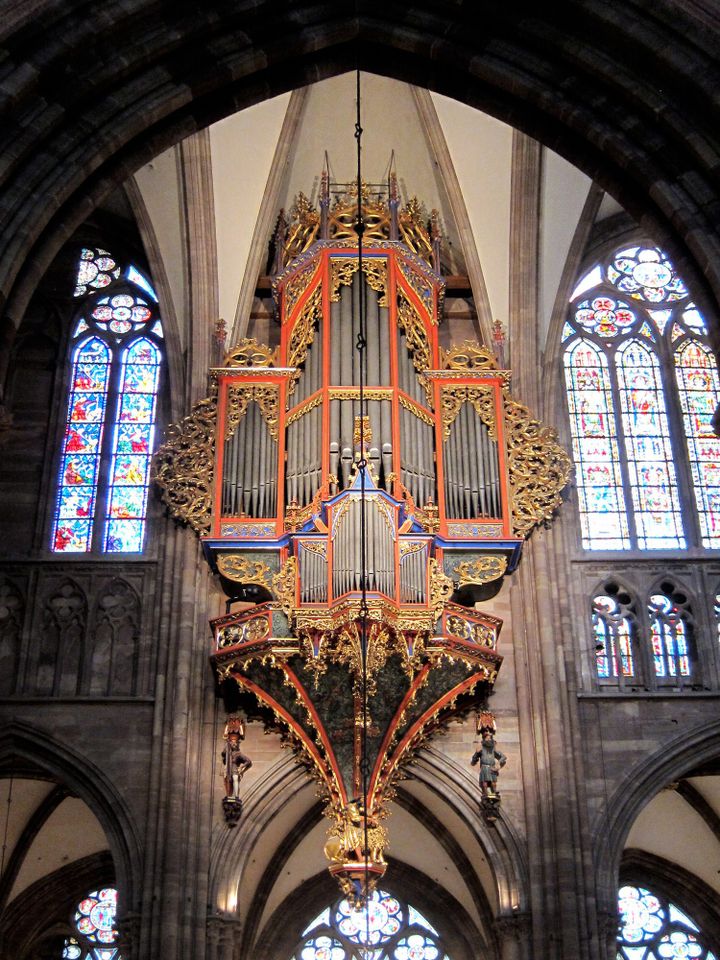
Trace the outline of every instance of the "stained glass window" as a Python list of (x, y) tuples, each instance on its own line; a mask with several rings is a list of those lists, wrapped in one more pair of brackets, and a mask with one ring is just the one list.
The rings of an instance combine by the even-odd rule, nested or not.
[(341, 899), (318, 915), (301, 933), (302, 941), (291, 960), (403, 960), (451, 960), (442, 947), (441, 938), (434, 926), (414, 907), (385, 891), (376, 891), (369, 897), (367, 909), (356, 910), (347, 900)]
[(627, 885), (618, 890), (618, 905), (620, 924), (617, 945), (617, 960), (679, 960), (683, 958), (695, 958), (699, 960), (716, 960), (716, 954), (711, 951), (704, 936), (696, 924), (682, 911), (666, 899), (642, 887)]
[(686, 595), (673, 587), (671, 583), (663, 583), (657, 591), (650, 596), (648, 605), (650, 620), (652, 651), (655, 674), (659, 681), (672, 682), (684, 677), (689, 678), (692, 672), (691, 648), (692, 638), (692, 621)]
[(66, 938), (61, 956), (63, 960), (123, 960), (116, 945), (118, 934), (116, 927), (117, 897), (117, 890), (111, 886), (88, 893), (77, 905), (72, 920), (72, 925), (77, 935)]
[[(707, 339), (707, 325), (668, 256), (657, 247), (638, 244), (623, 248), (587, 270), (575, 287), (562, 337), (573, 452), (577, 468), (582, 547), (591, 550), (675, 550), (693, 546), (720, 548), (720, 441), (712, 431), (711, 418), (720, 397), (720, 378)], [(681, 505), (695, 502), (696, 514)]]
[(611, 582), (605, 585), (605, 589), (593, 599), (592, 621), (596, 647), (597, 676), (602, 680), (615, 680), (619, 678), (633, 678), (636, 672), (633, 645), (636, 629), (636, 622), (630, 594), (615, 583)]
[(80, 257), (77, 284), (85, 293), (74, 329), (71, 348), (72, 367), (51, 542), (53, 552), (86, 553), (94, 549), (105, 552), (138, 553), (144, 549), (150, 460), (153, 449), (162, 358), (162, 327), (156, 311), (154, 290), (136, 267), (128, 267), (122, 280), (120, 268), (107, 251), (84, 249)]

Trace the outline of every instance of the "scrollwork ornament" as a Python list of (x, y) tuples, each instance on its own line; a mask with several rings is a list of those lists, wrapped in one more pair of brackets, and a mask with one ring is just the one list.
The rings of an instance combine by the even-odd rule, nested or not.
[[(319, 284), (304, 306), (293, 327), (288, 345), (288, 366), (293, 367), (300, 367), (304, 363), (308, 351), (314, 340), (317, 324), (321, 315), (322, 305), (322, 290)], [(290, 392), (294, 389), (295, 381), (291, 381)]]
[(504, 402), (508, 457), (508, 468), (512, 507), (513, 529), (517, 536), (526, 537), (535, 526), (548, 521), (561, 502), (561, 493), (569, 481), (572, 473), (572, 461), (564, 449), (558, 444), (556, 431), (533, 418), (528, 408), (512, 399), (506, 392)]
[(464, 403), (469, 401), (488, 430), (491, 440), (497, 440), (497, 424), (495, 412), (495, 394), (492, 386), (462, 386), (443, 386), (441, 393), (441, 411), (443, 427), (443, 436), (445, 440), (449, 439), (452, 427)]
[(272, 587), (272, 571), (268, 564), (261, 561), (252, 560), (237, 554), (219, 554), (217, 560), (218, 571), (226, 578), (235, 582), (247, 584), (252, 583), (264, 586), (269, 589)]
[(163, 501), (173, 516), (186, 523), (199, 535), (209, 532), (211, 518), (217, 411), (217, 397), (213, 396), (196, 402), (190, 414), (177, 424), (171, 424), (166, 431), (166, 437), (153, 460), (153, 478), (160, 488)]
[(452, 580), (445, 575), (438, 561), (434, 558), (430, 558), (429, 564), (430, 568), (430, 602), (432, 606), (435, 619), (439, 618), (446, 604), (450, 599), (454, 590), (454, 585)]
[(447, 350), (441, 349), (441, 365), (444, 369), (455, 370), (498, 370), (497, 360), (491, 350), (472, 341), (467, 340), (459, 345), (453, 345)]
[(469, 584), (483, 584), (497, 579), (503, 575), (507, 569), (508, 562), (506, 556), (483, 556), (471, 561), (463, 561), (456, 566), (454, 572), (460, 587)]
[(277, 362), (277, 351), (264, 344), (259, 342), (253, 338), (244, 338), (226, 353), (224, 359), (224, 366), (228, 368), (239, 368), (268, 367), (275, 366)]
[(274, 440), (278, 441), (279, 405), (279, 393), (278, 386), (253, 384), (232, 385), (228, 391), (225, 436), (226, 441), (231, 439), (247, 411), (250, 401), (255, 400)]
[(422, 373), (431, 367), (431, 356), (430, 347), (424, 325), (419, 313), (406, 297), (401, 293), (399, 297), (397, 316), (399, 326), (405, 334), (407, 345), (412, 355), (413, 363), (417, 371)]
[(298, 575), (297, 560), (294, 556), (290, 556), (284, 563), (279, 573), (274, 575), (272, 581), (273, 592), (287, 618), (291, 620), (295, 611), (297, 588), (297, 579)]

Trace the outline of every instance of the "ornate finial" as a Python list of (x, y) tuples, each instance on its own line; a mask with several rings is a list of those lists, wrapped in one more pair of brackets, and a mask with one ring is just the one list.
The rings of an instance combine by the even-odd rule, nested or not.
[(504, 367), (505, 362), (504, 358), (506, 338), (504, 327), (499, 319), (495, 319), (493, 326), (493, 340), (496, 356), (501, 367)]

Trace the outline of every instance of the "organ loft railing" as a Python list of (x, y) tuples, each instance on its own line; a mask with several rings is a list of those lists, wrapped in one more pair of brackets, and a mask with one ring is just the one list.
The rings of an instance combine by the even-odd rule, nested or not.
[[(401, 207), (393, 180), (383, 197), (362, 188), (363, 243), (362, 270), (358, 255), (357, 188), (335, 198), (325, 177), (318, 211), (301, 196), (292, 222), (279, 221), (274, 288), (280, 342), (274, 349), (246, 339), (227, 354), (224, 366), (212, 371), (213, 394), (170, 430), (156, 460), (156, 477), (170, 511), (200, 533), (206, 557), (230, 597), (255, 604), (213, 620), (213, 659), (227, 707), (280, 729), (324, 788), (331, 827), (326, 853), (347, 894), (384, 873), (385, 834), (381, 822), (402, 764), (444, 723), (484, 704), (502, 662), (496, 644), (502, 622), (475, 609), (475, 603), (517, 565), (524, 538), (558, 506), (571, 466), (552, 433), (509, 395), (509, 372), (499, 369), (489, 349), (467, 342), (444, 352), (438, 342), (444, 290), (439, 264), (437, 231), (425, 229), (417, 201)], [(367, 636), (360, 638), (361, 532), (366, 540)], [(360, 304), (365, 312), (366, 360), (361, 410), (358, 338)], [(361, 641), (367, 643), (367, 714), (360, 718)], [(371, 833), (374, 841), (363, 846), (357, 838)], [(229, 818), (240, 809), (227, 800)]]

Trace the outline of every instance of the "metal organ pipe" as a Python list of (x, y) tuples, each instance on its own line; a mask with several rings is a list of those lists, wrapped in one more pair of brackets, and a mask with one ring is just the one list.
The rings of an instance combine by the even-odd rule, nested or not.
[(460, 519), (470, 519), (482, 516), (496, 519), (501, 517), (501, 508), (497, 444), (491, 438), (488, 429), (470, 403), (464, 403), (452, 426), (450, 436), (444, 445), (445, 487), (448, 516)]

